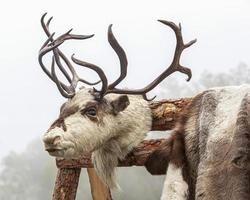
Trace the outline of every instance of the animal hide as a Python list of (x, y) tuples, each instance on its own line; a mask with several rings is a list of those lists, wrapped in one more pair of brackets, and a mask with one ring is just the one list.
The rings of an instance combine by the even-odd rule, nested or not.
[[(220, 199), (233, 200), (241, 200), (250, 199), (250, 98), (250, 85), (237, 86), (210, 89), (196, 96), (182, 117), (176, 128), (172, 133), (170, 140), (162, 148), (154, 153), (148, 161), (146, 165), (149, 171), (155, 171), (157, 167), (157, 162), (154, 157), (165, 152), (164, 162), (159, 163), (163, 165), (168, 166), (167, 173), (162, 195), (162, 200), (176, 199), (180, 200), (184, 199), (193, 200), (216, 200)], [(181, 134), (184, 142), (175, 149), (176, 134)], [(165, 167), (161, 165), (160, 170)], [(183, 179), (179, 176), (181, 172)], [(183, 152), (181, 156), (180, 152)]]

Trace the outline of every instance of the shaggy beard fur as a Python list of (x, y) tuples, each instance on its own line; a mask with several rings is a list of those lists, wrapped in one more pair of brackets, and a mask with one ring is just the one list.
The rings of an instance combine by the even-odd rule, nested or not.
[(123, 160), (129, 151), (127, 150), (121, 149), (121, 148), (118, 142), (113, 139), (112, 140), (108, 142), (105, 146), (93, 152), (92, 157), (92, 161), (94, 165), (94, 167), (98, 175), (109, 188), (114, 189), (120, 189), (119, 185), (117, 183), (115, 172), (115, 168), (118, 164), (118, 160)]
[(123, 160), (128, 153), (135, 147), (146, 137), (146, 133), (150, 131), (152, 123), (151, 111), (149, 107), (147, 102), (140, 97), (134, 96), (129, 96), (130, 102), (130, 106), (125, 110), (114, 117), (110, 119), (110, 123), (116, 123), (117, 125), (112, 131), (114, 136), (106, 142), (92, 153), (92, 161), (94, 165), (96, 171), (98, 175), (107, 186), (111, 189), (119, 189), (119, 185), (117, 184), (115, 172), (115, 167), (117, 167), (119, 160)]

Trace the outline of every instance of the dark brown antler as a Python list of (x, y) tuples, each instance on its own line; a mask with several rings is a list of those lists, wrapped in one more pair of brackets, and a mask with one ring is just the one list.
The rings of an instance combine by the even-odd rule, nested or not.
[(127, 66), (128, 64), (126, 54), (122, 47), (119, 44), (113, 34), (112, 29), (112, 24), (111, 24), (108, 29), (108, 39), (109, 43), (114, 50), (118, 56), (120, 61), (120, 71), (121, 69), (120, 75), (118, 79), (108, 86), (109, 91), (110, 90), (114, 88), (126, 77), (127, 73)]
[[(127, 73), (127, 60), (125, 52), (121, 46), (120, 46), (112, 32), (112, 25), (109, 26), (108, 31), (108, 40), (111, 46), (117, 54), (120, 61), (120, 76), (112, 83), (108, 86), (108, 81), (106, 76), (102, 69), (96, 65), (74, 58), (73, 54), (71, 58), (74, 63), (91, 69), (95, 71), (100, 78), (102, 83), (102, 87), (100, 91), (95, 90), (101, 100), (104, 96), (109, 93), (125, 94), (138, 95), (142, 95), (147, 101), (146, 93), (153, 89), (168, 76), (177, 71), (186, 74), (188, 77), (187, 82), (191, 79), (192, 75), (191, 70), (187, 68), (180, 65), (180, 58), (183, 50), (189, 47), (196, 42), (196, 39), (184, 44), (181, 31), (181, 25), (178, 26), (172, 22), (161, 20), (157, 20), (160, 22), (168, 26), (175, 32), (176, 38), (176, 46), (175, 50), (174, 57), (170, 66), (161, 74), (153, 81), (145, 87), (141, 89), (134, 90), (120, 89), (115, 87), (126, 77)], [(59, 90), (63, 96), (69, 98), (74, 96), (76, 86), (79, 81), (91, 85), (91, 83), (88, 82), (80, 78), (76, 73), (73, 67), (70, 62), (62, 52), (58, 48), (65, 40), (74, 39), (86, 39), (91, 37), (94, 35), (76, 35), (70, 34), (71, 30), (54, 40), (53, 39), (54, 34), (50, 34), (49, 29), (49, 25), (52, 18), (49, 19), (45, 25), (44, 21), (45, 13), (41, 20), (42, 26), (48, 38), (42, 47), (39, 53), (39, 62), (41, 66), (44, 71), (56, 84)], [(54, 55), (52, 61), (51, 73), (47, 70), (42, 62), (42, 57), (50, 51), (53, 51)], [(59, 81), (56, 75), (55, 70), (55, 62), (61, 71), (65, 76), (68, 81), (70, 82), (70, 86), (67, 86)], [(72, 74), (72, 80), (66, 71), (63, 67), (61, 63), (60, 58), (65, 62), (69, 69)], [(92, 85), (99, 83), (97, 82), (92, 84)]]
[(170, 27), (175, 33), (177, 42), (176, 41), (176, 45), (174, 57), (172, 62), (170, 66), (159, 76), (152, 82), (145, 87), (141, 89), (134, 90), (130, 90), (113, 88), (114, 89), (109, 88), (109, 89), (106, 93), (128, 94), (139, 95), (143, 95), (144, 98), (146, 98), (146, 93), (152, 90), (153, 89), (162, 81), (167, 77), (173, 73), (177, 71), (178, 71), (187, 75), (188, 77), (187, 81), (191, 80), (192, 75), (191, 70), (188, 68), (181, 66), (179, 62), (180, 62), (180, 57), (183, 50), (189, 47), (196, 42), (196, 39), (189, 42), (190, 43), (184, 44), (181, 31), (181, 27), (180, 25), (178, 26), (172, 22), (161, 20), (157, 20), (160, 22)]
[(75, 63), (82, 66), (89, 68), (93, 70), (98, 74), (100, 78), (102, 83), (102, 87), (100, 91), (95, 91), (98, 92), (100, 94), (98, 98), (103, 98), (104, 95), (107, 90), (108, 86), (108, 81), (105, 74), (101, 68), (96, 65), (83, 61), (79, 60), (75, 58), (74, 57), (74, 53), (71, 58), (73, 61)]
[[(78, 35), (70, 34), (72, 30), (72, 29), (66, 33), (62, 35), (55, 40), (53, 38), (54, 34), (51, 34), (49, 30), (49, 25), (52, 19), (52, 16), (45, 24), (44, 19), (47, 13), (46, 13), (42, 16), (41, 20), (41, 24), (48, 38), (40, 50), (39, 55), (39, 63), (41, 66), (44, 72), (48, 75), (51, 80), (55, 82), (60, 92), (63, 96), (67, 98), (71, 98), (75, 93), (75, 89), (77, 86), (77, 82), (82, 82), (89, 85), (95, 85), (99, 83), (100, 81), (93, 83), (91, 83), (79, 77), (76, 72), (71, 63), (67, 58), (58, 48), (58, 46), (62, 44), (65, 40), (76, 39), (87, 39), (93, 37), (93, 35)], [(54, 57), (53, 55), (52, 66), (52, 72), (49, 72), (49, 71), (45, 66), (42, 61), (43, 56), (50, 51), (53, 51)], [(56, 75), (54, 66), (55, 62), (67, 80), (70, 84), (71, 85), (67, 86), (63, 83), (59, 81)], [(63, 66), (61, 62), (61, 58), (65, 63), (66, 65), (69, 69), (72, 75), (72, 79), (70, 76), (67, 72)]]

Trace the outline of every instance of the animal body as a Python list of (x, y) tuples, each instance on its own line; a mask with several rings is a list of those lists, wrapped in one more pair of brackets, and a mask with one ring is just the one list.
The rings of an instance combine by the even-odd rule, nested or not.
[(146, 166), (149, 171), (154, 174), (159, 174), (166, 170), (167, 171), (161, 200), (173, 199), (180, 200), (184, 199), (193, 200), (215, 200), (219, 199), (236, 200), (250, 199), (250, 125), (249, 121), (250, 117), (250, 85), (243, 85), (241, 86), (236, 86), (217, 88), (211, 89), (200, 94), (195, 97), (172, 132), (168, 141), (159, 149), (154, 152), (148, 160)]
[[(117, 88), (118, 84), (126, 77), (127, 71), (127, 60), (125, 52), (117, 41), (112, 32), (112, 26), (110, 25), (108, 31), (108, 40), (111, 46), (117, 54), (120, 61), (120, 75), (113, 83), (108, 83), (108, 79), (103, 71), (99, 66), (77, 59), (72, 55), (71, 60), (67, 58), (63, 52), (58, 47), (67, 40), (78, 39), (87, 39), (94, 35), (77, 35), (71, 34), (71, 30), (64, 34), (54, 39), (54, 33), (50, 33), (49, 27), (52, 17), (45, 24), (44, 20), (46, 14), (41, 17), (41, 23), (44, 31), (48, 37), (39, 52), (39, 63), (46, 74), (56, 85), (61, 94), (69, 100), (62, 105), (59, 116), (44, 135), (43, 140), (46, 151), (52, 156), (67, 158), (76, 158), (85, 153), (92, 153), (92, 160), (95, 168), (98, 174), (104, 182), (111, 188), (117, 187), (114, 170), (118, 163), (119, 158), (121, 160), (136, 146), (145, 138), (146, 133), (150, 131), (152, 123), (152, 115), (150, 110), (146, 93), (153, 89), (163, 80), (171, 74), (178, 71), (187, 75), (189, 81), (192, 75), (190, 69), (182, 66), (179, 63), (182, 52), (197, 41), (193, 40), (185, 44), (182, 37), (180, 25), (178, 26), (171, 22), (162, 20), (159, 21), (173, 30), (176, 36), (176, 47), (173, 60), (169, 67), (153, 81), (145, 87), (141, 89), (130, 90)], [(73, 66), (74, 64), (91, 69), (97, 73), (101, 81), (91, 83), (79, 77)], [(43, 57), (50, 52), (52, 53), (52, 61), (51, 70), (48, 70), (43, 62)], [(94, 85), (101, 83), (102, 85), (100, 90), (89, 87), (83, 87), (76, 92), (77, 84), (80, 82), (89, 85)], [(61, 71), (70, 85), (68, 85), (60, 81), (56, 73), (55, 64), (58, 66), (57, 70)], [(68, 71), (64, 68), (68, 66)]]

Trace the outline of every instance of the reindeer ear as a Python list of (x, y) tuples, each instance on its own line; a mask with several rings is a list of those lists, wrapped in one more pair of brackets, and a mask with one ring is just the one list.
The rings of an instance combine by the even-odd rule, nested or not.
[(113, 107), (113, 111), (116, 116), (119, 112), (120, 112), (126, 109), (129, 104), (130, 104), (129, 99), (127, 95), (122, 95), (120, 96), (119, 96), (114, 100), (111, 102), (111, 106)]

